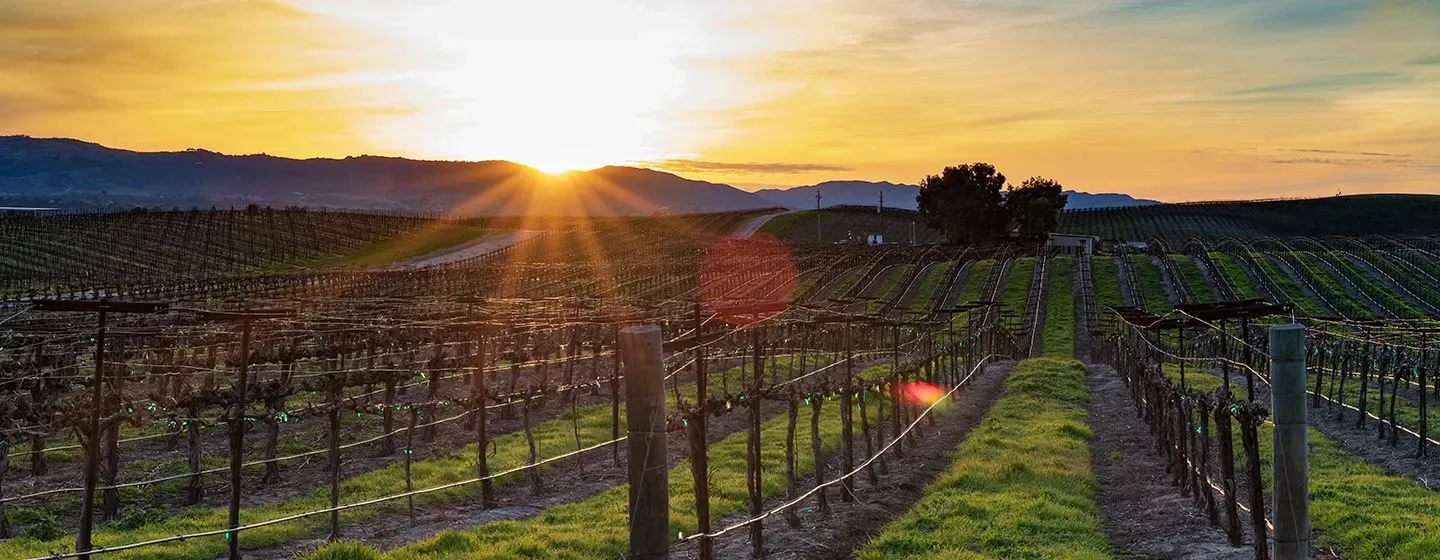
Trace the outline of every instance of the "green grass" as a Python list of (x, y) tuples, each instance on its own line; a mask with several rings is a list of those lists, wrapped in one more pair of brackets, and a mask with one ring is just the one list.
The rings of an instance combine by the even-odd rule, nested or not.
[(786, 239), (800, 234), (795, 230), (798, 222), (810, 221), (812, 226), (810, 242), (814, 240), (815, 231), (813, 227), (813, 215), (817, 212), (814, 210), (804, 210), (777, 215), (762, 225), (758, 232), (767, 233), (781, 239)]
[(1293, 251), (1289, 252), (1272, 253), (1270, 257), (1285, 260), (1296, 273), (1306, 278), (1314, 289), (1342, 316), (1354, 319), (1365, 319), (1374, 318), (1375, 314), (1358, 300), (1352, 297), (1328, 271), (1321, 266), (1313, 253)]
[(1388, 274), (1397, 282), (1401, 283), (1417, 297), (1433, 306), (1440, 306), (1440, 286), (1436, 286), (1422, 275), (1409, 268), (1398, 263), (1398, 259), (1407, 259), (1410, 263), (1423, 270), (1423, 257), (1417, 252), (1364, 251), (1356, 253)]
[[(1440, 500), (1440, 494), (1406, 477), (1386, 474), (1378, 467), (1345, 451), (1336, 442), (1314, 428), (1307, 429), (1310, 454), (1310, 507), (1312, 526), (1318, 530), (1317, 545), (1323, 548), (1339, 548), (1344, 558), (1355, 560), (1420, 560), (1440, 557)], [(1265, 431), (1271, 424), (1267, 423), (1258, 439), (1266, 489), (1272, 488), (1272, 438)], [(1218, 381), (1212, 374), (1196, 374), (1196, 378), (1209, 377)]]
[[(226, 527), (227, 512), (220, 508), (193, 508), (159, 522), (127, 530), (101, 526), (94, 534), (95, 543), (102, 546), (141, 541)], [(414, 488), (427, 488), (467, 479), (476, 473), (474, 444), (447, 451), (412, 464)], [(396, 463), (342, 480), (341, 503), (355, 502), (391, 495), (404, 486), (403, 464)], [(110, 558), (180, 559), (212, 558), (223, 554), (226, 544), (222, 537), (216, 536), (162, 544), (111, 554)], [(294, 521), (248, 530), (240, 534), (244, 548), (258, 548), (278, 545), (315, 534), (323, 528), (326, 516), (313, 516)], [(247, 524), (328, 507), (328, 489), (318, 489), (303, 497), (241, 510), (241, 524)], [(575, 449), (570, 410), (555, 418), (532, 427), (539, 457), (552, 457)], [(610, 404), (604, 403), (579, 407), (574, 415), (579, 428), (582, 445), (592, 445), (610, 439)], [(512, 432), (493, 436), (494, 449), (489, 459), (490, 471), (495, 472), (527, 464), (528, 450), (522, 432)], [(0, 558), (25, 558), (42, 556), (73, 543), (73, 536), (46, 540), (18, 538), (0, 542)], [(358, 508), (341, 512), (341, 526), (353, 527), (383, 511), (401, 511), (404, 502), (396, 500), (371, 508)], [(416, 504), (430, 504), (474, 498), (478, 492), (478, 484), (416, 496)], [(520, 481), (523, 474), (495, 480), (497, 486)], [(726, 370), (711, 373), (712, 384), (731, 372)], [(680, 388), (682, 395), (693, 395), (694, 384), (685, 384)], [(543, 470), (571, 464), (558, 462), (539, 467)], [(674, 408), (673, 391), (666, 391)]]
[(897, 266), (889, 270), (875, 290), (874, 299), (868, 302), (866, 306), (867, 313), (872, 314), (877, 313), (884, 303), (902, 296), (898, 291), (914, 269), (915, 265), (906, 264)]
[(1255, 288), (1249, 277), (1231, 255), (1219, 252), (1211, 252), (1209, 255), (1219, 274), (1223, 276), (1238, 299), (1256, 299), (1261, 298), (1260, 291)]
[(957, 449), (952, 467), (928, 487), (924, 497), (904, 516), (889, 524), (856, 555), (863, 560), (928, 558), (933, 559), (1101, 559), (1111, 557), (1093, 498), (1097, 486), (1090, 469), (1086, 404), (1090, 400), (1082, 366), (1078, 361), (1041, 358), (1021, 361), (1006, 380), (1004, 392), (984, 420)]
[(1175, 265), (1179, 272), (1182, 280), (1186, 285), (1192, 299), (1189, 303), (1207, 303), (1215, 301), (1214, 293), (1209, 282), (1193, 258), (1187, 255), (1172, 254), (1167, 256)]
[(1402, 319), (1420, 319), (1425, 318), (1425, 314), (1411, 305), (1401, 295), (1380, 282), (1370, 273), (1360, 269), (1345, 256), (1338, 254), (1330, 254), (1326, 260), (1336, 267), (1345, 276), (1361, 291), (1373, 298), (1376, 302)]
[(1046, 309), (1046, 320), (1043, 334), (1044, 356), (1068, 358), (1075, 356), (1075, 303), (1072, 288), (1072, 262), (1070, 257), (1054, 257), (1050, 264), (1050, 280), (1048, 298)]
[(956, 303), (962, 304), (977, 301), (982, 297), (985, 287), (985, 282), (997, 262), (991, 259), (977, 261), (972, 264), (961, 290)]
[[(622, 558), (628, 547), (627, 512), (627, 486), (621, 485), (583, 501), (550, 507), (529, 520), (492, 522), (471, 530), (452, 531), (384, 553), (356, 547), (354, 543), (327, 546), (305, 558), (312, 560), (368, 559), (413, 560), (543, 558), (563, 559)], [(745, 433), (734, 434), (709, 447), (711, 519), (742, 512), (746, 506), (745, 473)], [(761, 424), (763, 495), (772, 498), (784, 496), (784, 442), (787, 419), (782, 415)], [(698, 526), (694, 513), (693, 480), (688, 459), (669, 471), (670, 532), (692, 534)], [(838, 400), (830, 399), (822, 409), (820, 423), (823, 453), (831, 453), (838, 447), (840, 427)], [(808, 441), (809, 406), (802, 406), (795, 456), (797, 473), (810, 473), (814, 464)], [(867, 368), (860, 377), (885, 375), (889, 366)]]
[(1118, 307), (1123, 305), (1123, 299), (1118, 274), (1112, 257), (1097, 257), (1092, 258), (1091, 268), (1097, 308), (1097, 312), (1102, 319), (1106, 316), (1108, 307)]
[(1129, 255), (1132, 270), (1134, 274), (1134, 280), (1137, 284), (1144, 300), (1144, 304), (1148, 312), (1155, 315), (1163, 315), (1172, 309), (1163, 287), (1158, 267), (1152, 262), (1150, 255)]
[(920, 284), (917, 290), (916, 297), (909, 306), (909, 311), (913, 312), (922, 313), (927, 310), (935, 291), (939, 289), (952, 270), (958, 263), (954, 261), (949, 261), (934, 265), (920, 280)]
[(1001, 295), (1002, 312), (1005, 318), (1010, 321), (1015, 321), (1023, 319), (1026, 309), (1030, 285), (1034, 271), (1035, 261), (1033, 257), (1016, 258), (1011, 268)]
[(1261, 274), (1270, 279), (1301, 315), (1310, 316), (1326, 316), (1330, 315), (1316, 301), (1306, 296), (1304, 292), (1291, 278), (1277, 267), (1264, 253), (1250, 252), (1251, 261), (1258, 264)]
[(329, 268), (372, 267), (388, 265), (458, 246), (462, 244), (494, 231), (483, 227), (437, 223), (431, 227), (407, 236), (391, 238), (374, 242), (365, 247), (344, 255), (315, 263), (311, 266)]

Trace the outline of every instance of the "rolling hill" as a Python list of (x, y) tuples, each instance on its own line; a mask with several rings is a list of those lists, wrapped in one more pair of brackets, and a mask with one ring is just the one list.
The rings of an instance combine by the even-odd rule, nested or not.
[(1341, 236), (1427, 234), (1440, 233), (1440, 195), (1381, 194), (1377, 195), (1354, 195), (1307, 199), (1258, 201), (1229, 201), (1168, 204), (1140, 207), (1067, 211), (1061, 214), (1058, 230), (1068, 233), (1083, 233), (1109, 239), (1146, 240), (1151, 238), (1180, 239), (1191, 237), (1215, 237), (1308, 236), (1337, 235)]
[(173, 152), (138, 152), (111, 148), (77, 140), (0, 136), (0, 205), (45, 206), (84, 208), (244, 206), (250, 204), (428, 212), (456, 211), (466, 215), (635, 215), (665, 211), (678, 213), (747, 210), (773, 206), (763, 198), (727, 185), (692, 180), (650, 169), (614, 166), (554, 176), (508, 161), (452, 162), (369, 156), (301, 160), (264, 155), (227, 155), (204, 150)]

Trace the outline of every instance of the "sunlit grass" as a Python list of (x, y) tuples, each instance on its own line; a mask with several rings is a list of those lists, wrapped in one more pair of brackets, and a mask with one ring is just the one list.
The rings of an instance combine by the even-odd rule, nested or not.
[(1054, 257), (1050, 264), (1050, 281), (1048, 299), (1045, 310), (1046, 317), (1043, 335), (1044, 355), (1050, 357), (1069, 358), (1074, 356), (1076, 350), (1075, 337), (1075, 302), (1072, 290), (1072, 263), (1070, 257)]
[[(583, 501), (550, 507), (533, 518), (517, 521), (498, 521), (470, 530), (447, 531), (437, 536), (384, 553), (358, 548), (353, 544), (325, 547), (307, 559), (341, 560), (378, 558), (405, 560), (542, 558), (565, 559), (619, 558), (625, 554), (628, 548), (627, 511), (627, 485), (621, 485)], [(745, 433), (734, 434), (709, 447), (711, 519), (743, 511), (747, 502), (745, 486)], [(780, 416), (761, 423), (761, 450), (764, 497), (771, 498), (784, 495), (784, 444), (788, 418)], [(693, 481), (688, 460), (671, 469), (668, 476), (671, 532), (675, 534), (695, 532)], [(831, 398), (822, 407), (820, 422), (823, 453), (831, 453), (838, 447), (840, 428), (838, 400)], [(814, 458), (808, 444), (808, 428), (798, 432), (795, 458), (797, 473), (810, 473)], [(801, 426), (808, 426), (810, 407), (801, 406)], [(864, 376), (885, 374), (886, 367), (866, 368)]]
[(373, 267), (393, 264), (458, 246), (495, 231), (484, 227), (441, 223), (431, 228), (401, 236), (374, 242), (367, 246), (347, 254), (316, 263), (312, 266), (328, 268)]
[(953, 465), (927, 489), (924, 497), (903, 516), (888, 525), (856, 554), (859, 559), (1098, 559), (1109, 558), (1108, 545), (1093, 498), (1097, 486), (1090, 469), (1086, 405), (1090, 400), (1083, 367), (1078, 361), (1041, 358), (1019, 362), (1005, 383), (1004, 393), (956, 451)]
[[(581, 406), (532, 427), (539, 458), (561, 455), (577, 448), (571, 418), (578, 427), (581, 446), (589, 446), (611, 439), (610, 403)], [(197, 507), (157, 522), (125, 530), (104, 526), (97, 529), (93, 538), (98, 546), (111, 546), (227, 527), (227, 512), (223, 508)], [(449, 450), (413, 463), (413, 487), (428, 488), (468, 479), (476, 473), (475, 444)], [(349, 503), (392, 495), (404, 486), (404, 469), (398, 458), (395, 463), (344, 479), (341, 486), (341, 503)], [(109, 554), (108, 558), (163, 559), (169, 560), (212, 558), (223, 554), (227, 546), (221, 535), (178, 541)], [(327, 521), (323, 515), (243, 531), (240, 537), (243, 548), (260, 548), (278, 545), (318, 533)], [(302, 497), (241, 510), (242, 525), (328, 507), (328, 487)], [(525, 465), (528, 461), (528, 448), (522, 431), (491, 436), (494, 448), (487, 461), (492, 473)], [(0, 542), (0, 558), (26, 558), (43, 556), (74, 542), (72, 536), (45, 540), (21, 537)], [(385, 511), (400, 511), (405, 502), (397, 500), (373, 507), (351, 509), (341, 512), (341, 527), (352, 527)], [(480, 485), (468, 485), (415, 497), (417, 505), (476, 499)], [(495, 480), (497, 486), (513, 483), (528, 475), (522, 473)], [(538, 467), (541, 471), (562, 467), (572, 468), (576, 463), (563, 461)], [(730, 369), (709, 373), (711, 383), (734, 373)], [(680, 394), (693, 399), (694, 383), (680, 385)], [(673, 389), (667, 388), (668, 406), (675, 407)], [(776, 365), (786, 366), (799, 360), (782, 357)]]

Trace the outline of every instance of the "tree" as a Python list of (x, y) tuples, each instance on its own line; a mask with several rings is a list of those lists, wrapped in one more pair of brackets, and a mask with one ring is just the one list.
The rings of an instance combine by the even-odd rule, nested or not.
[(1011, 224), (1018, 229), (1019, 236), (1023, 238), (1036, 239), (1045, 237), (1054, 230), (1058, 222), (1058, 215), (1068, 202), (1068, 195), (1064, 194), (1062, 185), (1052, 179), (1037, 176), (1027, 179), (1018, 187), (1010, 186), (1004, 204), (1004, 208)]
[(1005, 223), (1001, 191), (1005, 184), (1005, 177), (988, 163), (977, 163), (946, 167), (940, 175), (927, 176), (921, 183), (917, 201), (918, 211), (926, 224), (944, 232), (951, 243), (958, 244), (980, 243), (1002, 235)]

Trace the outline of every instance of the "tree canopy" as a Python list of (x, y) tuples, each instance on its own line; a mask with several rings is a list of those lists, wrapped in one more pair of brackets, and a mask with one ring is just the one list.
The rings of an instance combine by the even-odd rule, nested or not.
[(988, 163), (977, 162), (947, 167), (938, 175), (927, 176), (920, 184), (917, 207), (921, 216), (930, 227), (943, 231), (951, 243), (960, 244), (982, 243), (1003, 235), (1006, 221), (1001, 194), (1006, 182), (1005, 176)]
[(1043, 238), (1055, 229), (1058, 221), (1058, 215), (1068, 202), (1068, 195), (1063, 193), (1063, 186), (1055, 180), (1038, 176), (1027, 179), (1019, 187), (1009, 186), (1004, 206), (1010, 222), (1021, 238)]
[(1007, 184), (1005, 176), (989, 163), (977, 162), (946, 167), (939, 175), (928, 176), (921, 182), (917, 202), (918, 211), (927, 225), (944, 232), (949, 241), (956, 244), (977, 244), (1009, 237), (1012, 231), (1022, 238), (1043, 238), (1056, 227), (1059, 213), (1069, 201), (1062, 185), (1053, 179), (1032, 176), (1017, 187)]

